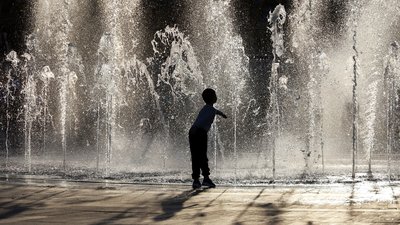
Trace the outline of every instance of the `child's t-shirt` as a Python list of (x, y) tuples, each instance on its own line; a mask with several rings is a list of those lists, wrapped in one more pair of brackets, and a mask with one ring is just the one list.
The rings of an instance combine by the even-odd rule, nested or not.
[(195, 121), (192, 126), (193, 127), (199, 128), (203, 129), (208, 132), (214, 120), (216, 113), (217, 115), (219, 111), (212, 106), (210, 105), (205, 105), (200, 111)]

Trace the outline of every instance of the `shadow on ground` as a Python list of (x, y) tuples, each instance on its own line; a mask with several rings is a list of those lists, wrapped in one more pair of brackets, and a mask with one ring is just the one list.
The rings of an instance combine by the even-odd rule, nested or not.
[(235, 219), (234, 222), (235, 225), (242, 225), (245, 223), (241, 222), (247, 220), (244, 217), (251, 208), (257, 207), (263, 209), (264, 212), (265, 210), (265, 219), (264, 224), (271, 225), (275, 225), (280, 224), (284, 221), (283, 220), (282, 214), (284, 213), (284, 208), (288, 206), (286, 202), (286, 198), (290, 197), (294, 193), (294, 189), (287, 192), (282, 193), (278, 200), (277, 200), (273, 203), (256, 203), (259, 198), (263, 193), (265, 189), (262, 189), (258, 194), (245, 208)]
[[(28, 200), (32, 197), (43, 192), (44, 194), (52, 188), (46, 188), (41, 190), (40, 190), (27, 194), (22, 194), (21, 196), (17, 197), (12, 197), (11, 201), (2, 202), (0, 205), (0, 220), (4, 219), (8, 219), (16, 216), (22, 213), (33, 209), (36, 208), (45, 206), (45, 201), (49, 199), (64, 193), (65, 191), (58, 192), (56, 193), (52, 193), (48, 195), (43, 198), (34, 200)], [(15, 193), (24, 193), (23, 187), (15, 187), (11, 190)], [(2, 189), (2, 191), (10, 191), (11, 189), (7, 189)], [(16, 203), (19, 201), (26, 201), (26, 203)], [(21, 188), (22, 189), (20, 192), (17, 190)]]
[(163, 213), (154, 217), (153, 220), (156, 221), (164, 221), (173, 218), (177, 213), (186, 208), (188, 208), (198, 205), (196, 204), (190, 206), (184, 207), (183, 208), (184, 203), (194, 196), (198, 195), (203, 192), (205, 192), (209, 189), (199, 189), (197, 190), (191, 190), (185, 191), (178, 195), (171, 198), (166, 199), (161, 202), (161, 206), (163, 211)]

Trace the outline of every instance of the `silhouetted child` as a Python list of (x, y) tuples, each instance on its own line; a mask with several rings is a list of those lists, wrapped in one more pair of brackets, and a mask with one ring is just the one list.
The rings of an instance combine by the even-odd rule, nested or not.
[[(215, 115), (219, 115), (226, 119), (227, 117), (225, 114), (218, 110), (213, 107), (213, 105), (217, 100), (216, 92), (212, 89), (208, 88), (202, 92), (202, 97), (206, 104), (200, 111), (189, 132), (189, 139), (191, 155), (192, 165), (192, 177), (194, 181), (192, 186), (194, 189), (199, 188), (203, 185), (212, 188), (216, 187), (209, 177), (210, 173), (210, 170), (208, 166), (207, 149), (207, 134), (214, 120)], [(199, 180), (200, 174), (200, 169), (204, 178), (202, 185)]]

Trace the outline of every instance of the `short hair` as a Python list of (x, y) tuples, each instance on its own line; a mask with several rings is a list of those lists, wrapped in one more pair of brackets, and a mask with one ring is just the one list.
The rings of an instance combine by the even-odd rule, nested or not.
[(215, 90), (211, 89), (212, 88), (209, 88), (205, 89), (202, 93), (202, 97), (205, 103), (207, 104), (211, 104), (215, 103), (216, 98), (217, 98)]

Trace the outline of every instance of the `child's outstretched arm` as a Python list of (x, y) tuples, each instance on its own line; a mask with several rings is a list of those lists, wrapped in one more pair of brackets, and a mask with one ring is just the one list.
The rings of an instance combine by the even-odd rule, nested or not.
[(218, 110), (216, 110), (216, 115), (217, 115), (221, 116), (226, 119), (227, 117), (224, 113)]

